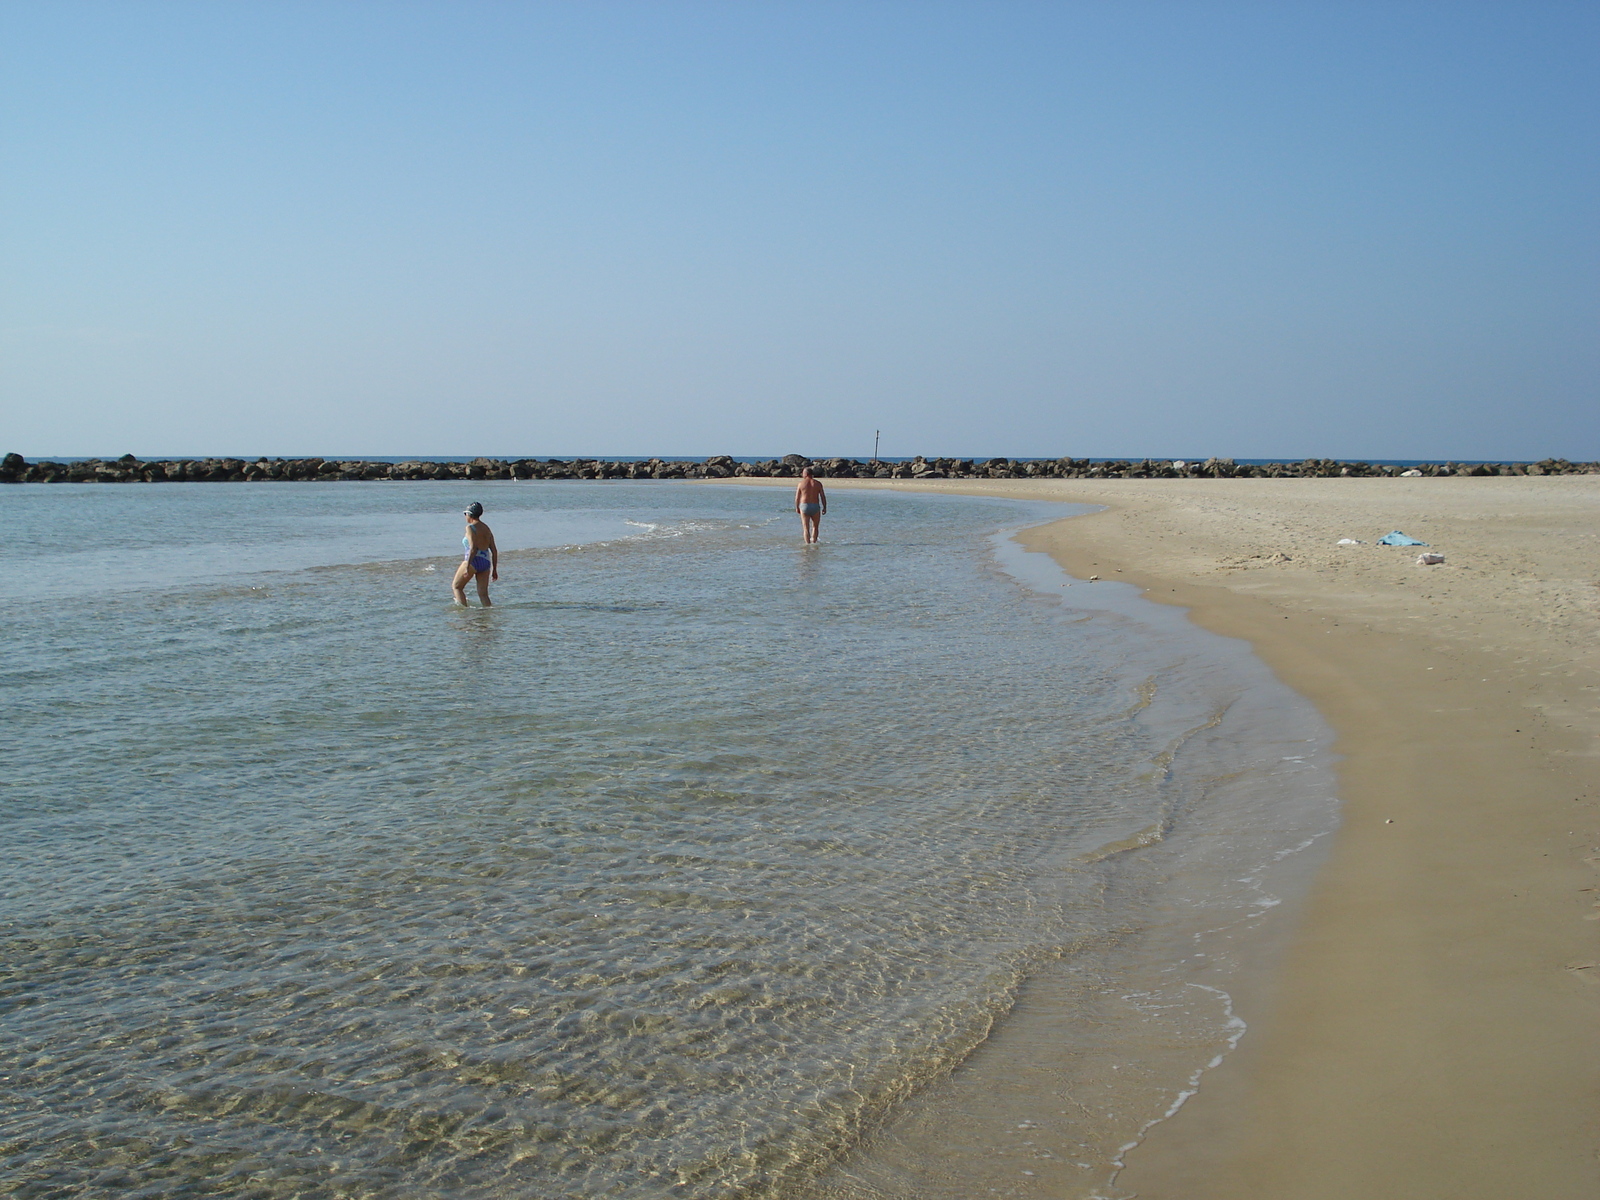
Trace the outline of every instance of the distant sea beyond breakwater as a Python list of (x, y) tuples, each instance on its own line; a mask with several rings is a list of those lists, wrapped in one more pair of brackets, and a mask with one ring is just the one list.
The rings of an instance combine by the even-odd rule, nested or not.
[(0, 460), (0, 483), (46, 482), (95, 483), (436, 480), (641, 479), (765, 478), (798, 476), (807, 465), (821, 478), (935, 479), (1058, 478), (1248, 478), (1436, 476), (1513, 476), (1559, 474), (1600, 474), (1600, 463), (1547, 459), (1536, 462), (1419, 463), (1415, 465), (1315, 459), (1292, 462), (1240, 462), (1225, 457), (1200, 460), (1106, 460), (1085, 458), (1011, 459), (914, 458), (910, 460), (858, 460), (840, 457), (812, 460), (796, 453), (769, 460), (739, 460), (727, 455), (698, 459), (504, 459), (375, 461), (313, 458), (206, 458), (141, 460), (130, 454), (114, 460), (28, 461), (12, 452)]

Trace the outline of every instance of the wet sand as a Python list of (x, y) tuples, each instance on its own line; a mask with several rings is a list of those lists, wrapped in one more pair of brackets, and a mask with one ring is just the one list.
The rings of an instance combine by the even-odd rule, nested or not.
[[(1117, 1193), (1155, 1200), (1348, 1200), (1352, 1197), (1586, 1200), (1600, 1194), (1600, 574), (1600, 476), (1556, 478), (942, 482), (920, 484), (829, 481), (829, 489), (881, 486), (1106, 504), (1106, 511), (1029, 530), (1024, 544), (1051, 553), (1071, 575), (1133, 582), (1214, 632), (1246, 639), (1285, 682), (1313, 701), (1336, 732), (1343, 823), (1275, 971), (1239, 999), (1250, 1032), (1189, 1103), (1128, 1155)], [(1413, 550), (1372, 544), (1393, 528), (1428, 542), (1446, 563), (1421, 567)]]

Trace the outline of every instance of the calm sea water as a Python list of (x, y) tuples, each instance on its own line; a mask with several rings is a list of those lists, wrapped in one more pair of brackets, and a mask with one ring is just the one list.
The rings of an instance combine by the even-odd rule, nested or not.
[[(1081, 945), (1184, 903), (1244, 924), (1273, 905), (1249, 870), (1292, 853), (1329, 827), (1324, 730), (1242, 656), (1114, 587), (1078, 588), (1001, 533), (1062, 509), (961, 498), (839, 492), (819, 547), (802, 547), (785, 491), (672, 484), (328, 484), (0, 488), (0, 586), (7, 602), (0, 698), (0, 1186), (19, 1197), (712, 1197), (792, 1194), (988, 1039), (1030, 973)], [(479, 498), (504, 554), (494, 609), (449, 604), (464, 503)], [(1134, 1125), (1158, 1117), (1191, 1082), (1188, 1066), (1169, 1070), (1132, 1098)], [(1124, 1133), (1082, 1134), (1089, 1177), (1108, 1180)], [(1198, 1059), (1237, 1036), (1228, 1016), (1195, 1016)]]

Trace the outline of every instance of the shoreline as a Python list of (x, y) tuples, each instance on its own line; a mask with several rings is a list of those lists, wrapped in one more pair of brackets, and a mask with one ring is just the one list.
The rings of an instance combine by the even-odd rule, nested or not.
[[(1172, 1119), (1159, 1123), (1129, 1156), (1118, 1189), (1151, 1200), (1346, 1200), (1349, 1196), (1586, 1198), (1600, 1192), (1595, 1082), (1600, 1076), (1600, 755), (1600, 479), (1165, 481), (830, 482), (837, 488), (895, 488), (1103, 504), (1106, 510), (1038, 526), (1017, 536), (1082, 581), (1095, 574), (1139, 585), (1148, 598), (1183, 607), (1199, 627), (1246, 641), (1282, 681), (1316, 706), (1336, 733), (1341, 825), (1276, 971), (1250, 1003), (1249, 1033)], [(1417, 566), (1414, 552), (1369, 544), (1395, 527), (1435, 545), (1446, 564)]]
[(1158, 774), (1164, 801), (1157, 821), (1054, 866), (1073, 907), (1096, 915), (1064, 944), (1032, 963), (1006, 1010), (971, 1053), (871, 1129), (796, 1200), (968, 1200), (985, 1195), (1061, 1200), (1124, 1196), (1113, 1184), (1129, 1155), (1194, 1094), (1196, 1085), (1248, 1035), (1239, 1009), (1271, 974), (1336, 825), (1330, 730), (1310, 702), (1284, 685), (1246, 643), (1197, 629), (1180, 609), (1150, 604), (1133, 585), (1079, 587), (1050, 556), (1022, 546), (1021, 537), (1051, 520), (1048, 505), (1032, 504), (1030, 518), (991, 537), (997, 565), (1031, 595), (1018, 603), (1061, 600), (1067, 641), (1109, 623), (1127, 640), (1111, 659), (1135, 703), (1118, 720), (1165, 708), (1164, 730), (1127, 761), (1137, 771)]

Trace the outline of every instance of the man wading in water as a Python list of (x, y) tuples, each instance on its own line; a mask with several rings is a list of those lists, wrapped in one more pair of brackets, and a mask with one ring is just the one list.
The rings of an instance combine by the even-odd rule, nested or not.
[(827, 501), (823, 485), (813, 477), (810, 466), (803, 469), (795, 496), (795, 510), (801, 517), (804, 539), (809, 544), (819, 541), (820, 519), (827, 511)]
[(492, 606), (488, 589), (490, 578), (498, 580), (498, 552), (492, 532), (488, 526), (479, 519), (484, 511), (480, 503), (474, 502), (464, 511), (467, 521), (463, 543), (465, 551), (464, 560), (455, 575), (452, 586), (456, 603), (466, 607), (465, 587), (469, 579), (475, 578), (478, 594), (483, 607)]

